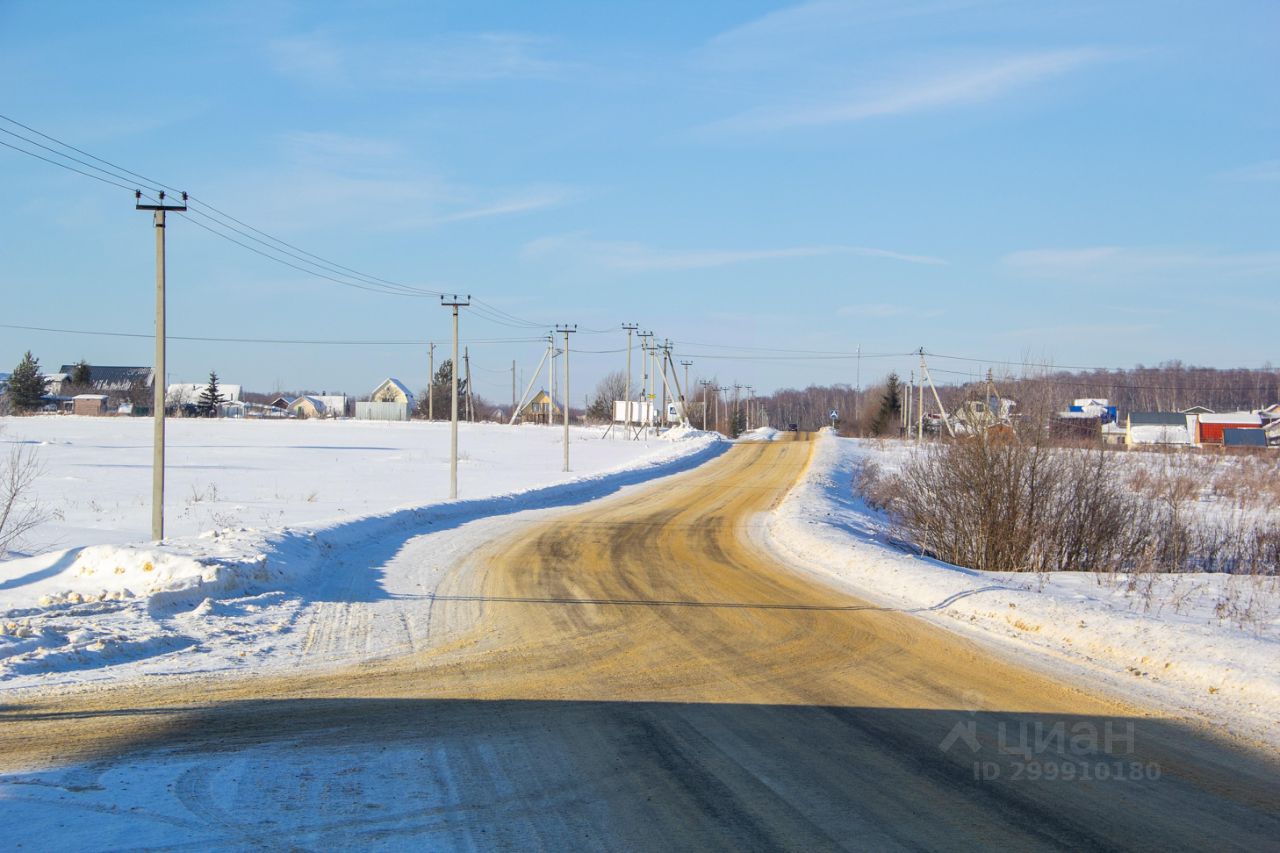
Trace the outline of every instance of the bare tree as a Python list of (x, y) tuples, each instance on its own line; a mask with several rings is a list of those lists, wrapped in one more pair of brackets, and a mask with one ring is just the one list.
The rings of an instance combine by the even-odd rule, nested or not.
[(35, 450), (27, 446), (15, 443), (0, 466), (0, 559), (4, 558), (12, 548), (19, 544), (24, 536), (47, 519), (48, 515), (30, 493), (35, 482), (41, 474), (41, 468)]
[(625, 375), (622, 371), (615, 371), (602, 378), (595, 389), (594, 396), (587, 401), (586, 416), (588, 421), (606, 423), (612, 421), (613, 409), (613, 402), (623, 400), (625, 396), (627, 383)]

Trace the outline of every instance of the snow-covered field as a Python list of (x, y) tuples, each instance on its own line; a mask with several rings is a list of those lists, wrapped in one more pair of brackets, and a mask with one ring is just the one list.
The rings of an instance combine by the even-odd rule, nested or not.
[(596, 428), (571, 429), (571, 473), (562, 472), (561, 429), (465, 423), (460, 430), (459, 501), (448, 502), (448, 424), (337, 421), (172, 421), (169, 428), (168, 537), (162, 545), (147, 543), (150, 519), (150, 424), (144, 420), (41, 417), (1, 420), (0, 442), (37, 447), (43, 471), (36, 496), (56, 516), (33, 532), (27, 549), (41, 554), (0, 562), (0, 689), (46, 687), (148, 674), (177, 674), (335, 663), (411, 650), (443, 627), (430, 625), (430, 594), (459, 556), (544, 509), (575, 504), (696, 465), (728, 447), (709, 434), (676, 431), (647, 443), (604, 439)]
[[(819, 436), (814, 458), (802, 481), (766, 521), (763, 540), (788, 560), (862, 597), (1001, 644), (1040, 665), (1065, 664), (1064, 672), (1082, 672), (1134, 697), (1207, 716), (1243, 734), (1280, 744), (1280, 578), (1195, 574), (1125, 576), (1084, 573), (986, 573), (960, 568), (911, 553), (893, 540), (888, 521), (854, 494), (853, 479), (857, 468), (868, 459), (889, 468), (905, 453), (902, 444), (842, 439), (825, 432)], [(1246, 621), (1236, 617), (1245, 607), (1252, 613)]]

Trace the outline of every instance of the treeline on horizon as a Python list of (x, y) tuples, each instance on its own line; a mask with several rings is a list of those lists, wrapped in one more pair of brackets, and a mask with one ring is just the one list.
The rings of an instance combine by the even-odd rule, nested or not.
[[(1065, 411), (1077, 398), (1106, 398), (1123, 415), (1137, 411), (1181, 411), (1200, 405), (1217, 412), (1255, 410), (1280, 401), (1280, 369), (1217, 368), (1189, 366), (1173, 360), (1158, 366), (1086, 371), (1048, 370), (1016, 376), (994, 374), (993, 383), (996, 393), (1019, 403), (1013, 411), (1026, 416), (1046, 416), (1056, 411)], [(787, 388), (757, 399), (762, 403), (772, 426), (784, 428), (793, 422), (806, 431), (829, 425), (829, 412), (838, 411), (842, 432), (871, 435), (874, 421), (881, 412), (890, 376), (899, 381), (899, 404), (904, 406), (902, 377), (891, 375), (859, 392), (853, 385), (841, 383), (797, 389)], [(966, 400), (985, 400), (988, 395), (986, 378), (941, 381), (954, 371), (934, 368), (936, 389), (944, 405), (950, 412)], [(925, 387), (925, 411), (937, 412), (931, 389)], [(884, 434), (896, 433), (896, 424), (881, 424)]]

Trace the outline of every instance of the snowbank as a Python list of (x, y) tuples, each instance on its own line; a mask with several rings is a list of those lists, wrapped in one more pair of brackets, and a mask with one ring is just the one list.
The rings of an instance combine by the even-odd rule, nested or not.
[[(689, 469), (725, 451), (730, 445), (715, 434), (687, 430), (651, 447), (633, 444), (630, 461), (548, 486), (502, 492), (502, 484), (521, 480), (510, 472), (470, 483), (472, 491), (489, 490), (485, 497), (404, 507), (373, 514), (274, 528), (232, 527), (145, 545), (96, 545), (0, 563), (0, 680), (6, 687), (47, 685), (152, 672), (211, 671), (252, 662), (295, 665), (310, 639), (291, 636), (297, 626), (314, 623), (312, 611), (334, 606), (375, 608), (393, 599), (392, 581), (410, 589), (431, 588), (451, 561), (431, 559), (428, 552), (463, 551), (476, 544), (459, 529), (472, 522), (582, 503), (630, 486)], [(418, 538), (431, 538), (433, 543), (392, 577), (389, 567)], [(514, 470), (527, 447), (509, 439), (504, 452)], [(390, 646), (374, 637), (361, 646), (366, 653), (384, 653)], [(343, 653), (357, 654), (356, 643), (350, 643)], [(455, 540), (447, 546), (440, 541), (445, 534)]]
[[(1141, 698), (1194, 711), (1233, 724), (1233, 728), (1280, 744), (1280, 724), (1274, 713), (1280, 702), (1280, 619), (1251, 620), (1247, 629), (1222, 616), (1220, 603), (1234, 595), (1280, 598), (1275, 578), (1234, 578), (1223, 575), (1172, 575), (1154, 578), (1101, 577), (1078, 573), (1050, 575), (976, 572), (912, 554), (891, 539), (886, 518), (864, 504), (852, 491), (853, 475), (863, 460), (879, 453), (871, 443), (837, 438), (826, 431), (818, 437), (813, 460), (801, 481), (766, 520), (765, 537), (782, 557), (866, 599), (1025, 650), (1034, 650), (1040, 661), (1051, 660), (1083, 666), (1090, 674)], [(1134, 594), (1134, 584), (1155, 582), (1150, 593)]]
[(775, 428), (764, 426), (743, 432), (737, 440), (746, 442), (757, 441), (778, 441), (782, 433)]

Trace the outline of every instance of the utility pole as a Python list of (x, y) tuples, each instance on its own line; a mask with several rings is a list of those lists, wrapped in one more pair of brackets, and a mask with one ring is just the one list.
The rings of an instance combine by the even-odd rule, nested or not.
[(564, 397), (565, 403), (563, 415), (564, 433), (563, 438), (564, 472), (570, 472), (569, 445), (569, 433), (570, 417), (569, 413), (570, 387), (569, 358), (569, 335), (576, 331), (576, 325), (563, 324), (557, 325), (555, 331), (564, 334)]
[(627, 360), (625, 393), (624, 433), (627, 440), (631, 440), (632, 436), (630, 427), (631, 423), (631, 408), (632, 404), (631, 395), (632, 365), (632, 333), (638, 330), (638, 325), (633, 323), (625, 323), (621, 326), (627, 333)]
[(748, 395), (746, 425), (747, 430), (750, 431), (753, 417), (754, 397), (754, 388), (748, 385), (747, 387)]
[(547, 338), (548, 342), (548, 348), (546, 357), (548, 373), (547, 376), (547, 392), (549, 396), (547, 407), (546, 425), (551, 426), (555, 400), (554, 367), (555, 348), (554, 345), (554, 333), (549, 333)]
[(655, 334), (651, 331), (637, 333), (641, 341), (642, 355), (642, 399), (640, 412), (645, 424), (644, 431), (644, 436), (647, 441), (650, 423), (652, 419), (649, 413), (650, 385), (650, 362), (648, 347), (648, 341)]
[(940, 417), (949, 434), (953, 438), (957, 437), (951, 423), (951, 419), (944, 408), (939, 395), (929, 373), (922, 346), (919, 350), (922, 374), (920, 394), (921, 408), (923, 412), (924, 384), (927, 381), (935, 401), (939, 409)]
[(517, 403), (516, 396), (517, 385), (516, 372), (516, 360), (512, 359), (512, 411), (515, 412)]
[(682, 360), (681, 363), (684, 368), (685, 378), (685, 382), (681, 392), (681, 407), (687, 411), (682, 411), (682, 416), (687, 423), (689, 419), (687, 409), (686, 397), (692, 394), (692, 389), (690, 385), (689, 373), (689, 369), (693, 362), (688, 360)]
[(187, 210), (187, 192), (182, 192), (182, 204), (165, 204), (165, 192), (159, 191), (157, 204), (143, 204), (141, 191), (135, 191), (135, 210), (152, 211), (156, 238), (156, 308), (155, 331), (155, 362), (153, 376), (153, 441), (152, 538), (157, 541), (164, 539), (165, 430), (165, 408), (167, 388), (166, 367), (166, 241), (165, 232), (167, 211), (182, 212)]
[(474, 422), (474, 412), (472, 390), (472, 379), (469, 360), (469, 347), (464, 349), (465, 380), (466, 382), (466, 415), (468, 422)]
[(452, 326), (453, 330), (451, 372), (451, 446), (450, 469), (450, 499), (457, 499), (458, 426), (458, 351), (459, 329), (459, 308), (470, 306), (470, 296), (461, 299), (456, 293), (449, 296), (441, 295), (441, 306), (452, 308)]
[[(856, 380), (854, 403), (854, 422), (856, 426), (860, 424), (859, 414), (861, 390), (860, 376), (861, 368), (861, 344), (857, 344), (857, 357)], [(860, 427), (857, 427), (858, 431), (858, 435), (861, 435)]]
[(902, 416), (901, 421), (904, 434), (907, 439), (911, 439), (911, 426), (914, 422), (912, 408), (915, 396), (915, 385), (914, 370), (910, 375), (910, 379), (904, 388), (906, 400), (906, 405), (902, 409)]
[(434, 421), (434, 356), (435, 342), (429, 342), (429, 360), (428, 395), (428, 421)]
[(708, 399), (707, 400), (708, 389), (711, 384), (710, 380), (701, 380), (700, 383), (702, 386), (704, 391), (703, 398), (703, 411), (702, 428), (705, 433), (707, 429)]
[[(721, 405), (721, 397), (728, 392), (729, 388), (726, 386), (717, 386), (716, 411), (716, 427), (718, 432), (724, 432), (721, 428), (721, 419), (720, 415)], [(727, 405), (725, 407), (727, 410)]]
[(920, 349), (921, 371), (921, 381), (919, 391), (919, 403), (917, 417), (917, 441), (922, 443), (923, 439), (924, 394), (924, 380), (927, 370), (924, 358), (923, 348)]

